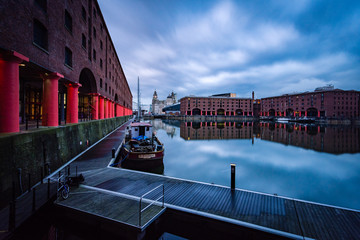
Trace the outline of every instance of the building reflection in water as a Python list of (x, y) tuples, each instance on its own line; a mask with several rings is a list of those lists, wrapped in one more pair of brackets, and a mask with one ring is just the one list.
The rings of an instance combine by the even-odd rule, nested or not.
[(325, 126), (310, 124), (306, 125), (302, 124), (287, 123), (251, 122), (180, 122), (180, 137), (186, 140), (234, 139), (252, 139), (254, 144), (254, 138), (300, 147), (317, 151), (335, 154), (350, 153), (356, 153), (360, 152), (360, 128), (353, 126), (345, 126), (341, 125)]

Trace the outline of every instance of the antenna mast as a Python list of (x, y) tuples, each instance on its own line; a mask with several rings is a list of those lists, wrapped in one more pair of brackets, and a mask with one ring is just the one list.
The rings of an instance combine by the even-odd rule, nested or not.
[(139, 76), (138, 79), (138, 119), (140, 119), (141, 113), (141, 108), (140, 97), (140, 93), (139, 80)]

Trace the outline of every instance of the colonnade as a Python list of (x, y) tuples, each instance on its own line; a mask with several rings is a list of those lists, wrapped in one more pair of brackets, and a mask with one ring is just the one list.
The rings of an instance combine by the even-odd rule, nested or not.
[[(0, 52), (0, 133), (6, 133), (19, 132), (19, 107), (20, 103), (19, 98), (20, 83), (19, 82), (19, 64), (25, 62), (29, 62), (29, 59), (21, 54), (14, 51), (8, 51), (4, 52)], [(59, 79), (64, 78), (62, 74), (54, 72), (49, 74), (45, 73), (41, 75), (43, 82), (42, 93), (42, 126), (59, 126), (59, 100), (58, 93)], [(132, 115), (132, 110), (125, 107), (97, 93), (90, 93), (91, 99), (92, 120), (110, 118), (128, 115)], [(77, 83), (66, 83), (67, 91), (66, 123), (78, 123), (78, 94), (81, 84)]]

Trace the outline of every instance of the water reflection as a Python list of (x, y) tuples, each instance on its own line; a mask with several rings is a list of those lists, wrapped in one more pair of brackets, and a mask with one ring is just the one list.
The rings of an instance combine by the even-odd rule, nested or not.
[(165, 144), (164, 171), (163, 175), (228, 186), (230, 185), (230, 163), (236, 163), (236, 187), (243, 189), (300, 199), (356, 209), (360, 209), (358, 185), (360, 178), (359, 127), (343, 126), (328, 126), (264, 123), (247, 122), (241, 123), (209, 123), (165, 122), (153, 121), (159, 139)]
[(273, 123), (245, 122), (180, 122), (180, 137), (186, 140), (233, 139), (252, 139), (253, 144), (255, 138), (281, 143), (285, 145), (290, 145), (307, 149), (312, 149), (318, 151), (336, 154), (347, 153), (355, 153), (360, 152), (359, 128), (350, 126), (326, 126), (314, 125)]

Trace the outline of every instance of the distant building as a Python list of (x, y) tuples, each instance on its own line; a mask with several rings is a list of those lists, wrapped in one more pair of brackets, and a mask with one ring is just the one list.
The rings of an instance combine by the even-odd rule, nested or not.
[(166, 113), (164, 114), (171, 115), (180, 115), (180, 103), (176, 103), (176, 104), (171, 105), (163, 108), (162, 111)]
[(171, 94), (165, 99), (167, 100), (159, 100), (158, 97), (156, 90), (155, 89), (153, 96), (152, 103), (152, 107), (151, 111), (153, 115), (156, 115), (165, 114), (165, 112), (163, 112), (163, 108), (174, 104), (177, 102), (176, 95), (173, 91)]
[(180, 114), (191, 116), (197, 115), (204, 116), (215, 116), (219, 115), (226, 116), (252, 116), (293, 117), (291, 118), (302, 117), (331, 118), (340, 119), (350, 119), (359, 118), (360, 108), (360, 91), (350, 90), (335, 89), (333, 85), (316, 88), (313, 92), (309, 92), (286, 94), (279, 96), (269, 97), (258, 99), (254, 99), (254, 91), (251, 98), (237, 98), (235, 93), (216, 94), (208, 97), (192, 96), (183, 97), (180, 101)]
[(190, 96), (184, 97), (180, 100), (181, 105), (180, 110), (181, 115), (196, 115), (215, 116), (219, 115), (226, 116), (253, 116), (253, 98), (237, 98), (235, 93), (228, 93), (226, 94), (218, 94), (207, 97)]
[(352, 90), (348, 91), (338, 89), (334, 89), (333, 85), (329, 85), (321, 88), (316, 88), (314, 92), (308, 92), (289, 94), (279, 96), (263, 98), (261, 100), (261, 109), (260, 116), (291, 117), (315, 117), (338, 118), (346, 118), (350, 119), (359, 117), (360, 92)]

